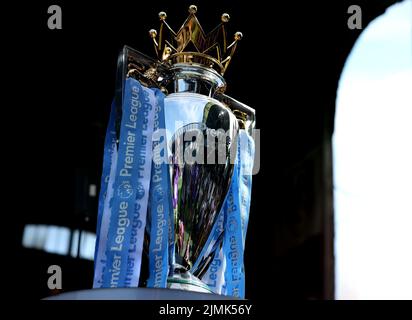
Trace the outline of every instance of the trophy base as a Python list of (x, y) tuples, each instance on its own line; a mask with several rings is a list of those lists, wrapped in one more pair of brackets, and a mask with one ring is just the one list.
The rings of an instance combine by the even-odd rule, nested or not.
[(206, 293), (164, 289), (150, 288), (101, 288), (97, 289), (84, 290), (67, 292), (45, 298), (42, 300), (237, 300), (237, 298), (232, 297)]
[(188, 291), (203, 293), (213, 293), (209, 287), (203, 282), (195, 276), (190, 273), (190, 272), (180, 268), (181, 267), (176, 267), (173, 276), (167, 278), (167, 287), (170, 289), (177, 289), (181, 290)]

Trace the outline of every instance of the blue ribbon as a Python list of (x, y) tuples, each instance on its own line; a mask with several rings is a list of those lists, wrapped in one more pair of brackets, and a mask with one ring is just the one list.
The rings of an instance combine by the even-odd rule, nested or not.
[[(220, 213), (224, 215), (224, 221), (223, 242), (207, 271), (203, 276), (202, 280), (207, 283), (212, 291), (218, 294), (222, 294), (237, 297), (244, 298), (245, 292), (244, 260), (243, 257), (250, 205), (253, 161), (254, 157), (254, 142), (252, 137), (244, 130), (240, 130), (238, 140), (238, 150), (231, 184)], [(216, 231), (212, 235), (209, 243), (212, 244), (216, 239), (218, 232)], [(215, 224), (214, 228), (218, 228)]]
[[(157, 100), (154, 126), (153, 143), (154, 154), (153, 159), (150, 192), (150, 205), (149, 214), (151, 217), (151, 224), (149, 254), (149, 277), (147, 287), (166, 288), (169, 269), (168, 245), (169, 241), (169, 231), (171, 223), (170, 216), (172, 212), (170, 180), (169, 168), (167, 162), (162, 160), (167, 160), (166, 147), (160, 148), (160, 145), (166, 146), (164, 103), (164, 96), (161, 91), (157, 90), (155, 92)], [(162, 152), (162, 154), (157, 154), (156, 150)]]
[(140, 274), (141, 258), (146, 217), (151, 165), (151, 138), (153, 127), (154, 112), (153, 108), (154, 94), (151, 90), (143, 87), (134, 79), (128, 78), (125, 84), (117, 163), (113, 193), (110, 205), (111, 212), (106, 245), (106, 262), (100, 287), (122, 287), (137, 286)]
[[(160, 90), (144, 88), (137, 80), (130, 78), (125, 82), (119, 145), (117, 150), (115, 129), (116, 111), (113, 104), (106, 134), (102, 176), (98, 210), (94, 287), (137, 287), (139, 282), (144, 232), (146, 225), (146, 214), (150, 220), (149, 269), (148, 287), (167, 287), (167, 278), (172, 275), (174, 259), (174, 237), (172, 200), (169, 167), (165, 161), (156, 161), (157, 156), (164, 160), (168, 156), (164, 154), (156, 154), (156, 147), (166, 143), (165, 133), (152, 141), (152, 134), (165, 129), (164, 96)], [(231, 184), (210, 236), (200, 255), (204, 257), (215, 251), (214, 258), (202, 279), (214, 292), (243, 298), (245, 293), (243, 255), (249, 214), (251, 193), (251, 179), (254, 151), (254, 140), (243, 130), (239, 130), (238, 150)], [(159, 147), (160, 152), (166, 152), (166, 148)], [(201, 261), (197, 260), (193, 268), (197, 267)]]

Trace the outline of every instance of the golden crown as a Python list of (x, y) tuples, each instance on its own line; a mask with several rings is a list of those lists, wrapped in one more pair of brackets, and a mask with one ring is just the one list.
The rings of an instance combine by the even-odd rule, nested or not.
[(197, 8), (194, 4), (189, 7), (189, 15), (178, 32), (174, 32), (172, 28), (166, 23), (167, 14), (163, 11), (158, 14), (161, 22), (159, 33), (154, 29), (149, 30), (149, 35), (153, 40), (155, 49), (157, 56), (160, 61), (172, 64), (180, 63), (195, 64), (211, 68), (223, 75), (227, 68), (233, 56), (237, 46), (238, 41), (242, 39), (242, 33), (237, 31), (234, 35), (234, 39), (228, 46), (225, 24), (229, 21), (230, 17), (227, 13), (222, 14), (220, 24), (207, 34), (203, 30), (196, 16)]

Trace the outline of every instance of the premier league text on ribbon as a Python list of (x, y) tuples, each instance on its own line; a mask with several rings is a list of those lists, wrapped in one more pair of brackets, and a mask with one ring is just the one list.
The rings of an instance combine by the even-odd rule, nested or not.
[[(165, 123), (164, 114), (164, 103), (163, 105), (164, 95), (159, 91), (156, 92), (157, 101), (154, 120), (153, 145), (153, 156), (152, 173), (150, 189), (150, 207), (152, 223), (151, 228), (151, 233), (149, 263), (149, 272), (148, 287), (155, 287), (159, 288), (166, 287), (167, 283), (168, 267), (168, 240), (170, 205), (170, 194), (168, 191), (170, 187), (170, 181), (169, 177), (168, 166), (160, 161), (161, 153), (157, 152), (162, 137), (165, 145), (165, 136), (161, 136), (157, 138), (159, 131), (164, 130)], [(163, 150), (164, 154), (166, 156), (166, 150)]]
[[(124, 99), (122, 107), (122, 117), (117, 158), (112, 160), (113, 188), (108, 182), (108, 191), (106, 200), (108, 214), (103, 214), (102, 218), (110, 221), (108, 231), (101, 234), (107, 241), (100, 241), (99, 246), (104, 246), (105, 255), (99, 253), (98, 256), (106, 259), (98, 259), (95, 274), (95, 287), (137, 287), (139, 282), (144, 231), (146, 224), (146, 214), (151, 216), (149, 251), (149, 276), (146, 287), (167, 287), (171, 271), (169, 265), (173, 265), (174, 253), (169, 249), (173, 247), (173, 217), (169, 164), (170, 159), (167, 154), (166, 134), (160, 134), (165, 131), (164, 96), (159, 96), (151, 89), (143, 87), (135, 79), (128, 79), (125, 84)], [(232, 182), (218, 218), (198, 260), (193, 263), (198, 266), (201, 258), (216, 250), (212, 263), (201, 279), (216, 293), (244, 297), (243, 253), (250, 202), (250, 172), (247, 168), (253, 166), (254, 147), (247, 142), (253, 141), (244, 130), (240, 130), (237, 145), (237, 153), (231, 160), (236, 159)], [(186, 133), (181, 138), (202, 150), (206, 141), (223, 140), (219, 138), (229, 134), (223, 130), (220, 137), (209, 130), (198, 130), (194, 136), (193, 129), (187, 138)], [(204, 155), (198, 159), (191, 155), (189, 160), (197, 162), (215, 163), (214, 159), (210, 159)], [(221, 248), (217, 248), (218, 240), (223, 235), (223, 244)], [(217, 148), (218, 153), (235, 151)], [(104, 176), (108, 176), (109, 170), (106, 170)], [(116, 154), (114, 147), (112, 155)]]
[[(121, 201), (118, 208), (119, 215), (118, 224), (115, 241), (115, 245), (111, 247), (111, 251), (121, 251), (123, 246), (124, 239), (125, 227), (129, 226), (130, 222), (127, 216), (128, 203), (125, 201)], [(133, 164), (135, 160), (134, 155), (135, 151), (136, 135), (135, 133), (129, 130), (127, 131), (127, 135), (126, 156), (120, 170), (120, 176), (125, 177), (131, 177), (131, 172), (129, 171), (133, 168)], [(138, 94), (138, 87), (132, 87), (132, 102), (130, 108), (129, 122), (125, 124), (125, 127), (136, 129), (137, 115), (139, 105)], [(120, 256), (115, 255), (114, 268), (118, 269), (118, 264), (120, 267)], [(127, 184), (129, 181), (125, 180), (124, 184)], [(134, 192), (131, 190), (127, 190), (127, 192)]]
[[(128, 91), (125, 96), (126, 104), (123, 111), (121, 135), (119, 148), (118, 175), (116, 186), (117, 193), (113, 200), (112, 208), (117, 214), (112, 218), (117, 218), (117, 223), (113, 234), (114, 238), (111, 242), (109, 252), (112, 256), (111, 269), (108, 270), (110, 274), (110, 287), (118, 287), (121, 280), (124, 286), (138, 285), (132, 283), (134, 273), (136, 273), (134, 253), (138, 250), (137, 245), (137, 230), (142, 228), (141, 214), (144, 215), (141, 205), (136, 199), (144, 197), (139, 193), (144, 193), (144, 189), (139, 186), (141, 180), (145, 178), (144, 172), (147, 170), (146, 163), (146, 156), (148, 140), (147, 134), (149, 119), (149, 109), (151, 109), (151, 105), (147, 103), (142, 103), (140, 94), (144, 96), (144, 102), (149, 101), (147, 93), (141, 91), (138, 83), (135, 81), (130, 87), (130, 103), (128, 103)], [(126, 270), (125, 279), (121, 276)], [(132, 225), (129, 229), (131, 217), (132, 215)], [(127, 254), (127, 259), (123, 256)], [(135, 191), (136, 195), (132, 197)]]

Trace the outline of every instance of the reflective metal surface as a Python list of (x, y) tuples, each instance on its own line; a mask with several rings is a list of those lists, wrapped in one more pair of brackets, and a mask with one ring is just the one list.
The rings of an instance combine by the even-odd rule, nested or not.
[[(176, 261), (187, 269), (191, 267), (197, 258), (208, 236), (226, 194), (230, 181), (233, 169), (230, 149), (235, 142), (238, 128), (236, 117), (222, 104), (215, 100), (197, 94), (183, 93), (171, 95), (165, 99), (166, 123), (166, 128), (174, 133), (168, 139), (173, 161), (172, 178), (173, 203), (175, 212), (175, 243), (177, 257)], [(200, 163), (188, 163), (186, 155), (193, 152), (203, 153), (204, 162), (214, 157), (216, 164)], [(207, 141), (209, 129), (223, 129), (228, 136), (214, 140), (212, 151), (208, 147), (211, 143)], [(197, 136), (201, 132), (203, 139), (196, 138), (196, 141), (185, 141), (185, 136)], [(222, 162), (222, 154), (217, 153), (224, 148), (225, 157)]]
[(226, 83), (223, 77), (213, 70), (199, 65), (180, 64), (176, 64), (171, 67), (171, 71), (174, 76), (174, 80), (172, 92), (189, 92), (202, 94), (211, 97), (217, 92), (223, 92), (226, 88)]
[[(175, 90), (184, 92), (178, 92), (168, 95), (165, 100), (166, 129), (170, 132), (167, 137), (169, 149), (169, 153), (173, 160), (171, 167), (172, 195), (174, 214), (175, 258), (176, 263), (173, 277), (168, 280), (172, 289), (178, 282), (180, 289), (186, 281), (186, 289), (193, 290), (193, 285), (201, 287), (194, 276), (206, 267), (213, 260), (199, 256), (210, 234), (224, 200), (230, 184), (233, 170), (234, 155), (236, 154), (236, 141), (239, 125), (236, 117), (226, 106), (217, 100), (196, 92), (206, 87), (210, 88), (212, 95), (217, 87), (218, 79), (191, 77), (192, 85), (185, 86), (183, 91), (179, 81), (175, 81)], [(192, 267), (198, 258), (201, 262), (194, 271)], [(177, 74), (175, 79), (180, 80), (185, 76)], [(189, 72), (189, 69), (182, 68), (182, 72)], [(215, 163), (210, 163), (213, 158)], [(221, 130), (219, 134), (215, 130)]]

